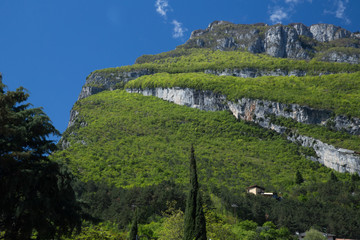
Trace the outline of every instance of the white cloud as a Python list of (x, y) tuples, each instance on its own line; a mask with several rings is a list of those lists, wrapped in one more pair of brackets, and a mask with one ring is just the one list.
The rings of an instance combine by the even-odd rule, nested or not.
[(300, 2), (302, 0), (285, 0), (285, 3), (295, 3), (295, 4)]
[(169, 12), (169, 7), (168, 0), (156, 0), (156, 3), (155, 4), (156, 10), (161, 16), (166, 17), (168, 10)]
[(346, 8), (346, 4), (348, 4), (349, 0), (336, 0), (334, 4), (336, 9), (335, 11), (327, 10), (325, 8), (324, 13), (326, 14), (330, 14), (335, 15), (336, 18), (344, 20), (344, 21), (346, 24), (350, 24), (351, 23), (350, 19), (346, 16), (345, 12)]
[[(156, 0), (155, 4), (156, 10), (161, 16), (167, 19), (167, 12), (172, 10), (169, 4), (168, 0)], [(176, 20), (172, 20), (171, 22), (174, 26), (173, 31), (173, 35), (172, 33), (173, 38), (182, 38), (187, 30), (187, 29), (182, 26), (182, 23)], [(166, 24), (170, 23), (166, 20)]]
[(284, 19), (288, 18), (288, 14), (285, 12), (283, 8), (279, 7), (280, 8), (276, 8), (272, 11), (271, 12), (270, 19), (272, 22), (273, 23), (281, 23), (283, 19)]
[[(290, 4), (295, 4), (302, 3), (305, 1), (303, 0), (285, 0), (285, 3)], [(312, 0), (306, 0), (307, 2), (312, 3)]]
[(182, 27), (182, 23), (178, 22), (177, 20), (173, 20), (172, 23), (174, 26), (173, 33), (173, 37), (175, 38), (179, 38), (183, 37), (184, 33), (185, 31), (186, 33), (187, 29)]
[(281, 7), (279, 4), (280, 0), (273, 0), (272, 1), (272, 3), (276, 6), (272, 7), (269, 7), (270, 19), (273, 24), (279, 23), (283, 23), (281, 22), (286, 19), (291, 19), (291, 15), (295, 13), (297, 9), (296, 8), (297, 5), (302, 4), (307, 2), (308, 3), (312, 4), (312, 0), (282, 0), (280, 1), (285, 1), (284, 2)]
[(346, 17), (345, 12), (346, 8), (345, 4), (349, 3), (348, 2), (348, 0), (343, 1), (339, 0), (337, 4), (337, 10), (335, 11), (335, 15), (337, 18), (345, 20), (346, 23), (349, 24), (352, 22)]
[(184, 36), (184, 33), (188, 30), (185, 28), (183, 28), (182, 23), (175, 20), (174, 19), (171, 23), (174, 25), (173, 36), (175, 38), (180, 38)]

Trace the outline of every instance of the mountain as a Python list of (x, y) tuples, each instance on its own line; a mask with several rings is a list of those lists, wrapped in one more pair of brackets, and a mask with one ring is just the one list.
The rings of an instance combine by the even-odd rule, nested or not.
[[(171, 51), (153, 55), (141, 55), (133, 65), (96, 70), (89, 75), (71, 111), (68, 127), (58, 144), (61, 149), (50, 156), (55, 160), (64, 162), (80, 180), (85, 185), (76, 190), (85, 202), (91, 202), (89, 214), (103, 220), (116, 221), (124, 228), (131, 218), (130, 209), (136, 203), (142, 204), (142, 223), (149, 223), (164, 211), (165, 202), (176, 199), (179, 208), (183, 207), (183, 191), (188, 181), (188, 161), (191, 144), (195, 149), (199, 178), (208, 206), (217, 206), (218, 210), (231, 212), (243, 220), (250, 219), (261, 225), (270, 219), (278, 225), (287, 227), (291, 232), (304, 231), (315, 225), (345, 237), (354, 237), (360, 233), (358, 216), (360, 189), (360, 72), (359, 58), (360, 35), (330, 24), (316, 24), (308, 27), (300, 23), (287, 25), (235, 24), (223, 21), (215, 21), (204, 30), (193, 31), (189, 40), (184, 44)], [(279, 203), (245, 194), (246, 187), (255, 184), (260, 185), (270, 191), (277, 192), (286, 199)], [(295, 180), (300, 175), (304, 182)]]
[[(241, 121), (237, 124), (248, 122), (255, 123), (254, 128), (260, 127), (270, 129), (272, 135), (285, 139), (286, 145), (293, 146), (291, 142), (306, 150), (307, 154), (297, 152), (287, 158), (289, 162), (296, 158), (307, 158), (340, 172), (360, 173), (359, 137), (360, 133), (360, 104), (359, 97), (360, 65), (351, 63), (338, 63), (346, 60), (338, 59), (334, 62), (328, 62), (319, 57), (330, 51), (357, 53), (360, 39), (359, 35), (329, 24), (318, 24), (307, 27), (302, 24), (280, 25), (268, 26), (263, 24), (239, 25), (221, 21), (215, 21), (205, 30), (195, 30), (185, 44), (172, 51), (155, 55), (146, 55), (139, 57), (134, 65), (107, 69), (97, 70), (89, 75), (76, 103), (72, 109), (68, 127), (60, 142), (63, 152), (72, 163), (75, 156), (87, 157), (93, 145), (99, 144), (97, 140), (89, 140), (87, 129), (100, 138), (110, 129), (91, 129), (94, 124), (106, 127), (109, 120), (100, 118), (100, 109), (108, 105), (109, 95), (116, 99), (113, 90), (126, 88), (127, 93), (116, 91), (124, 98), (132, 98), (129, 93), (139, 93), (146, 96), (151, 95), (177, 104), (208, 111), (227, 111)], [(117, 126), (116, 136), (109, 134), (108, 141), (104, 140), (102, 146), (110, 145), (123, 134), (122, 130), (127, 128), (128, 122)], [(103, 156), (94, 159), (91, 166), (115, 157), (116, 150), (112, 149)], [(162, 116), (161, 110), (149, 106), (145, 111), (158, 112), (156, 116)], [(136, 159), (134, 152), (124, 153), (122, 158)], [(108, 118), (114, 121), (118, 117), (125, 115), (119, 112)], [(174, 158), (180, 152), (176, 151), (163, 159)], [(89, 103), (96, 110), (86, 114)], [(175, 115), (179, 110), (170, 104), (174, 108), (169, 116)], [(139, 163), (148, 165), (149, 160), (145, 159)], [(121, 169), (126, 162), (115, 164)], [(145, 129), (151, 125), (137, 124)], [(155, 156), (164, 152), (153, 150)], [(131, 177), (124, 184), (117, 183), (121, 186), (129, 184)], [(137, 134), (133, 129), (135, 136), (144, 134), (142, 130)], [(248, 183), (260, 180), (253, 177)], [(105, 177), (100, 174), (92, 173), (99, 178)], [(176, 177), (169, 171), (168, 178)], [(106, 176), (110, 181), (114, 182), (111, 176)], [(313, 44), (304, 44), (305, 39)], [(193, 112), (191, 117), (201, 113)], [(199, 126), (205, 124), (197, 120)], [(187, 122), (181, 118), (176, 121)], [(135, 110), (141, 106), (132, 106)], [(140, 102), (150, 101), (146, 98)], [(163, 121), (155, 118), (152, 121)], [(110, 107), (109, 112), (115, 110)]]

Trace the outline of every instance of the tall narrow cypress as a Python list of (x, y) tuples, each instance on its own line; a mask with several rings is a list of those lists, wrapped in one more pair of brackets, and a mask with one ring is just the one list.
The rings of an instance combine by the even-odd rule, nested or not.
[(197, 177), (196, 162), (195, 158), (194, 149), (191, 145), (190, 166), (190, 183), (191, 187), (188, 195), (185, 212), (184, 225), (184, 240), (207, 240), (206, 233), (206, 224), (205, 217), (203, 211), (202, 204), (201, 195), (199, 191), (199, 186)]
[(137, 218), (137, 210), (135, 210), (135, 212), (132, 223), (131, 227), (130, 232), (129, 240), (137, 240), (138, 238), (137, 234), (138, 234)]
[(302, 184), (304, 181), (304, 180), (300, 171), (298, 170), (297, 169), (295, 183), (298, 185)]

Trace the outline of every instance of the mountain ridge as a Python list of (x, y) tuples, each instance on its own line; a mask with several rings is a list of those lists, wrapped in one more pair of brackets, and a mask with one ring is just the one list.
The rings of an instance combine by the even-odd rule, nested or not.
[[(338, 62), (346, 62), (355, 64), (359, 63), (359, 51), (345, 54), (339, 49), (334, 49), (334, 47), (350, 47), (358, 50), (360, 43), (360, 34), (351, 32), (340, 27), (330, 24), (315, 24), (308, 27), (301, 23), (294, 23), (287, 25), (277, 24), (273, 25), (261, 24), (235, 24), (224, 21), (214, 21), (204, 30), (196, 30), (192, 32), (189, 40), (184, 44), (178, 47), (190, 48), (195, 47), (208, 48), (224, 50), (235, 50), (239, 49), (246, 50), (252, 53), (265, 53), (271, 56), (275, 57), (301, 59), (311, 59), (318, 53), (324, 53), (320, 60)], [(324, 49), (317, 48), (317, 46), (321, 47)]]

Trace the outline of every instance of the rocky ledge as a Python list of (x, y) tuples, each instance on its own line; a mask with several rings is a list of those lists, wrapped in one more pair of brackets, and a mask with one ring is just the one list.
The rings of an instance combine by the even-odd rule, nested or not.
[(114, 90), (119, 88), (123, 88), (128, 81), (135, 79), (141, 76), (146, 75), (153, 74), (153, 71), (146, 69), (139, 69), (141, 70), (127, 71), (115, 71), (117, 70), (111, 71), (96, 71), (92, 73), (87, 77), (85, 85), (83, 86), (78, 98), (78, 100), (82, 99), (87, 97), (105, 90)]

